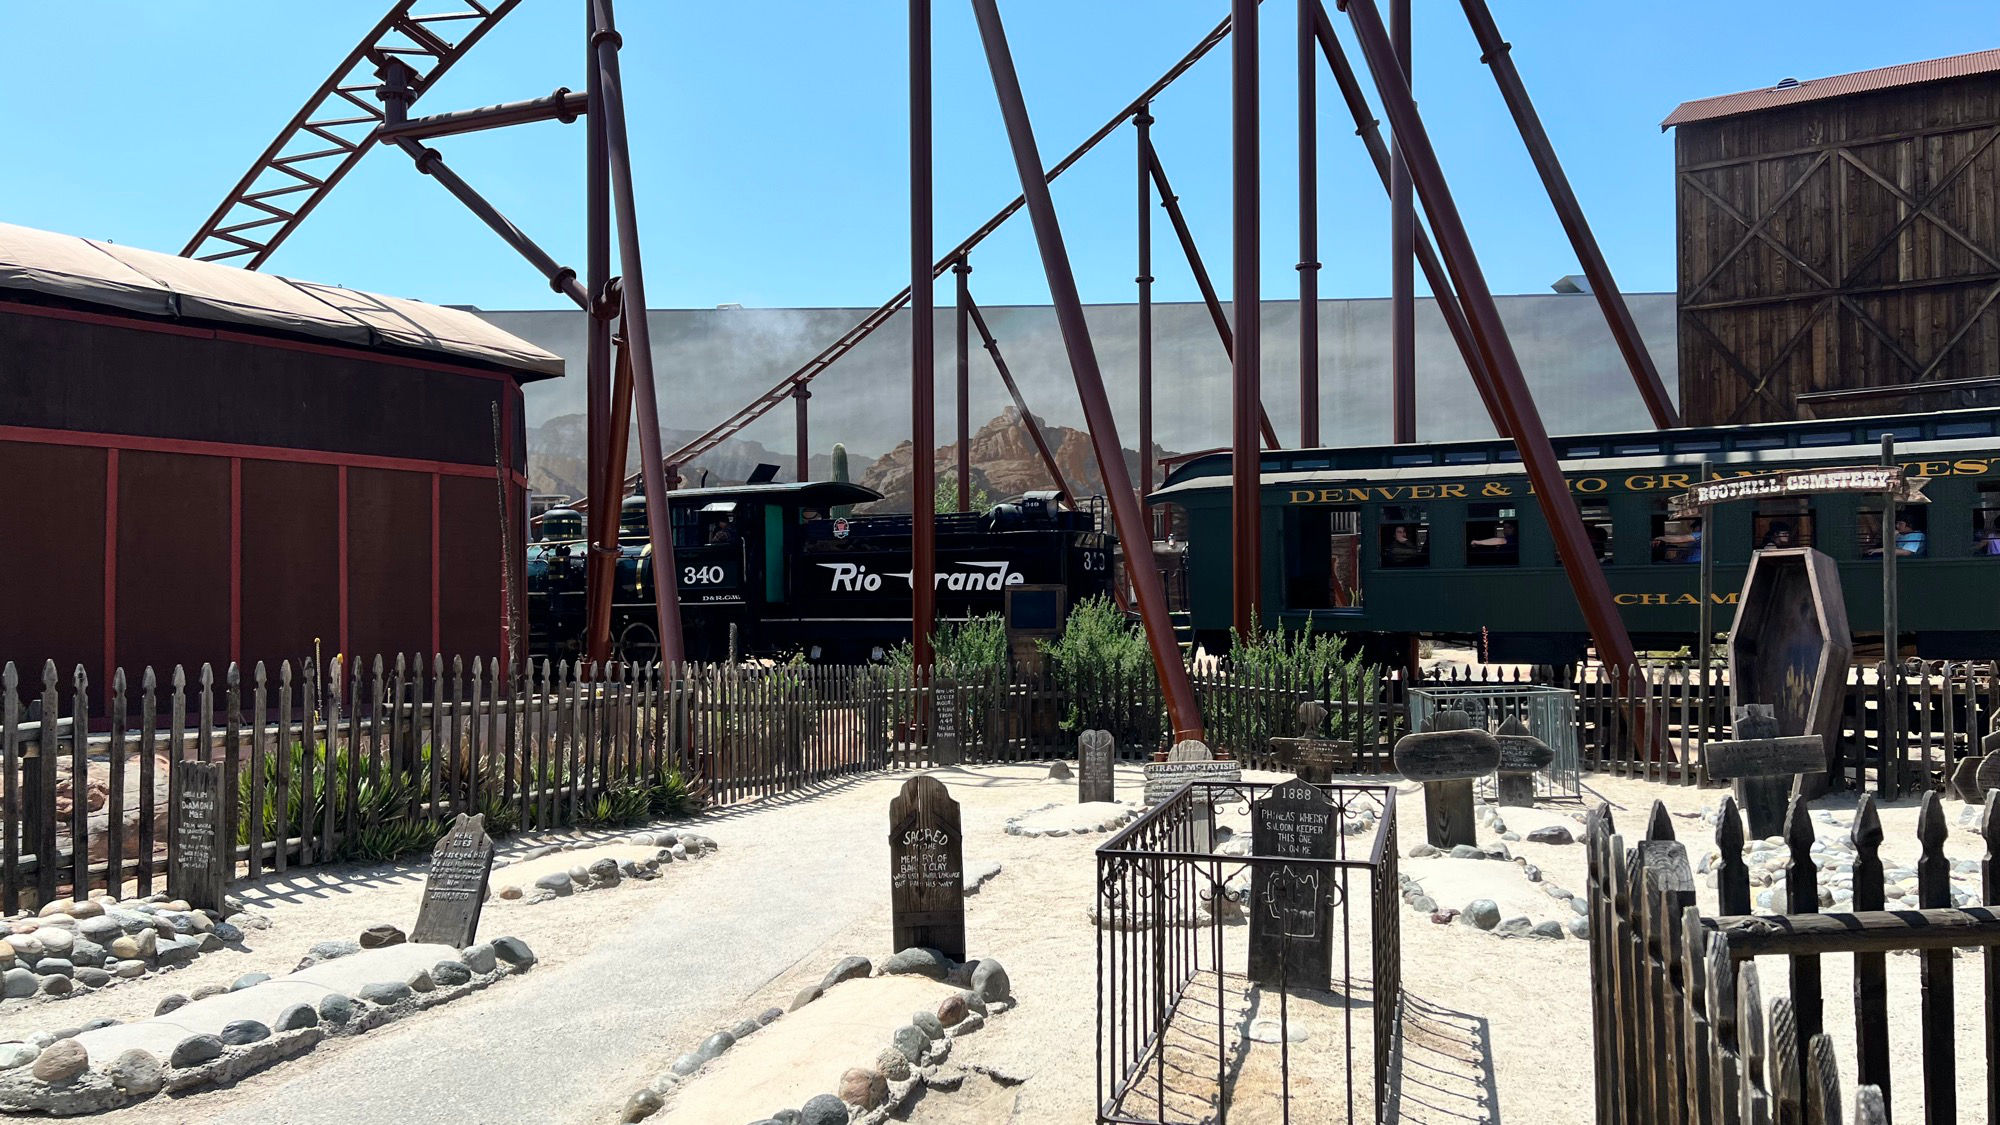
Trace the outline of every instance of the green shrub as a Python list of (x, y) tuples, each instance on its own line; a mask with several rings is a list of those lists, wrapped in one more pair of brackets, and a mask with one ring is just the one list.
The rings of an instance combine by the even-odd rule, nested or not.
[(648, 788), (649, 814), (654, 818), (692, 815), (700, 811), (704, 803), (692, 789), (680, 769), (662, 764), (654, 773), (651, 784)]
[(1041, 644), (1050, 676), (1070, 701), (1062, 729), (1074, 733), (1087, 729), (1108, 729), (1121, 745), (1148, 750), (1160, 744), (1166, 728), (1150, 649), (1140, 626), (1103, 596), (1082, 600), (1070, 612), (1061, 636)]
[(652, 791), (650, 787), (626, 784), (613, 785), (579, 809), (578, 824), (587, 828), (614, 828), (643, 822), (650, 818)]
[[(1360, 703), (1375, 700), (1383, 673), (1382, 667), (1366, 662), (1336, 635), (1279, 629), (1238, 634), (1233, 631), (1226, 679), (1203, 692), (1202, 707), (1212, 743), (1235, 750), (1240, 756), (1268, 754), (1270, 737), (1299, 735), (1297, 709), (1309, 699), (1332, 705), (1318, 736), (1372, 745), (1384, 732), (1385, 713)], [(1346, 708), (1336, 705), (1344, 700), (1358, 705)]]

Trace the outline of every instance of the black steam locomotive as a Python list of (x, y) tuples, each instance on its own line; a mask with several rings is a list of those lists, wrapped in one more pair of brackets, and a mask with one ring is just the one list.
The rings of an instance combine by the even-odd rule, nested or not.
[[(813, 661), (848, 662), (876, 659), (911, 634), (911, 515), (844, 516), (847, 507), (882, 499), (865, 485), (829, 482), (751, 484), (674, 491), (670, 500), (676, 581), (689, 659), (722, 659), (728, 654), (734, 625), (736, 650), (744, 655), (804, 654)], [(1054, 584), (1064, 588), (1066, 604), (1111, 591), (1117, 539), (1106, 528), (1100, 502), (1072, 508), (1057, 493), (1036, 491), (983, 511), (936, 516), (936, 588), (939, 619), (952, 620), (1001, 611), (1008, 586)], [(586, 628), (584, 516), (572, 508), (545, 511), (536, 524), (526, 569), (531, 641), (536, 656), (576, 658)], [(654, 597), (657, 588), (643, 496), (623, 501), (611, 631), (616, 652), (627, 659), (648, 660), (658, 652)]]

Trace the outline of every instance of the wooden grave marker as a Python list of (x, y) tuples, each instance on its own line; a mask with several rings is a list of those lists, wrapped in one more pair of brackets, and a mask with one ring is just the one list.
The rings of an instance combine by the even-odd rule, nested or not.
[(1517, 715), (1503, 722), (1495, 736), (1499, 751), (1497, 791), (1497, 802), (1500, 806), (1533, 808), (1535, 803), (1535, 774), (1544, 769), (1554, 760), (1554, 750), (1533, 734)]
[(1779, 736), (1780, 722), (1770, 704), (1743, 704), (1734, 708), (1732, 727), (1735, 739), (1710, 743), (1705, 754), (1710, 778), (1735, 782), (1737, 803), (1744, 812), (1751, 836), (1758, 839), (1783, 835), (1785, 814), (1796, 776), (1810, 776), (1825, 769), (1826, 758), (1823, 740), (1816, 734)]
[(196, 909), (222, 910), (224, 906), (224, 889), (234, 868), (231, 841), (223, 816), (221, 764), (186, 760), (173, 762), (170, 777), (178, 817), (169, 854), (167, 889), (169, 896), (183, 900)]
[(961, 820), (959, 804), (951, 798), (946, 787), (931, 775), (920, 775), (907, 781), (890, 804), (890, 832), (893, 948), (898, 951), (914, 947), (934, 949), (956, 962), (966, 961)]
[(1086, 730), (1078, 736), (1078, 803), (1113, 802), (1115, 787), (1113, 765), (1115, 750), (1115, 739), (1108, 730)]
[(417, 920), (410, 933), (410, 942), (442, 944), (462, 949), (473, 944), (486, 894), (494, 852), (493, 842), (485, 831), (483, 814), (459, 814), (452, 827), (435, 847)]
[(1198, 740), (1189, 739), (1176, 743), (1169, 751), (1166, 762), (1149, 762), (1143, 767), (1145, 779), (1143, 802), (1148, 807), (1160, 804), (1189, 781), (1217, 781), (1236, 782), (1241, 780), (1241, 765), (1234, 760), (1218, 761), (1206, 745)]
[(1394, 764), (1406, 779), (1424, 783), (1427, 840), (1433, 847), (1448, 848), (1460, 844), (1477, 845), (1473, 803), (1473, 779), (1496, 771), (1499, 763), (1499, 744), (1492, 734), (1474, 726), (1472, 717), (1464, 711), (1446, 709), (1434, 713), (1430, 724), (1434, 729), (1410, 733), (1398, 740), (1393, 751)]
[[(1333, 944), (1333, 868), (1321, 864), (1253, 863), (1250, 900), (1248, 976), (1262, 985), (1324, 989), (1330, 985)], [(1334, 860), (1339, 820), (1331, 800), (1316, 787), (1294, 777), (1273, 787), (1265, 796), (1251, 803), (1252, 856), (1285, 860)]]
[(963, 762), (959, 689), (957, 683), (947, 680), (938, 680), (933, 682), (932, 697), (932, 757), (939, 765), (959, 765)]

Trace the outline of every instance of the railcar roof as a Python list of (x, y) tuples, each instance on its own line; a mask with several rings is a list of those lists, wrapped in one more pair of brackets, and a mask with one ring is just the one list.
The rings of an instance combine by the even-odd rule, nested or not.
[[(676, 489), (671, 494), (671, 502), (676, 506), (698, 502), (739, 498), (761, 500), (780, 498), (797, 499), (801, 504), (832, 505), (861, 504), (882, 499), (884, 495), (873, 489), (856, 483), (836, 481), (809, 481), (727, 485), (689, 489)], [(643, 495), (626, 498), (625, 503), (643, 502)]]
[[(1884, 432), (1895, 435), (1898, 456), (1913, 458), (1974, 450), (2000, 450), (2000, 409), (1978, 408), (1934, 413), (1560, 437), (1551, 439), (1565, 472), (1694, 468), (1707, 459), (1717, 466), (1839, 459), (1874, 464)], [(1511, 440), (1486, 440), (1314, 450), (1264, 450), (1259, 481), (1272, 485), (1353, 479), (1364, 474), (1371, 479), (1439, 478), (1525, 473)], [(1224, 451), (1201, 455), (1174, 468), (1165, 485), (1147, 496), (1150, 503), (1229, 487), (1229, 454)]]
[(517, 337), (464, 310), (310, 282), (101, 241), (0, 223), (0, 291), (30, 292), (74, 302), (164, 319), (245, 325), (288, 336), (334, 341), (363, 347), (428, 352), (511, 370), (524, 382), (564, 374), (561, 357)]

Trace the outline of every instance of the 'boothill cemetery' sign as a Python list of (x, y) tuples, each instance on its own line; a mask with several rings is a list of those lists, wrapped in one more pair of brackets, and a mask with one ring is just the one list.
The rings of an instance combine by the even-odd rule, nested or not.
[(413, 943), (436, 943), (462, 949), (474, 943), (480, 914), (486, 895), (494, 851), (493, 844), (485, 830), (483, 814), (468, 816), (460, 813), (451, 829), (435, 847), (418, 917), (409, 937)]
[(1699, 483), (1669, 500), (1670, 513), (1676, 518), (1690, 517), (1715, 504), (1740, 500), (1841, 493), (1876, 493), (1895, 492), (1899, 503), (1929, 503), (1922, 491), (1930, 478), (1906, 475), (1902, 466), (1858, 466), (1793, 470), (1752, 474)]
[(893, 949), (900, 950), (915, 947), (931, 948), (960, 963), (966, 960), (961, 822), (959, 806), (942, 783), (927, 774), (906, 781), (890, 806), (890, 832)]
[[(1330, 981), (1333, 921), (1332, 867), (1313, 863), (1257, 862), (1252, 871), (1249, 934), (1249, 977), (1263, 985), (1324, 989)], [(1253, 856), (1306, 861), (1335, 859), (1336, 812), (1330, 800), (1316, 787), (1295, 778), (1278, 785), (1251, 805)]]
[(224, 889), (234, 865), (225, 829), (220, 764), (187, 760), (172, 763), (171, 783), (178, 813), (167, 874), (167, 892), (198, 909), (222, 910)]

